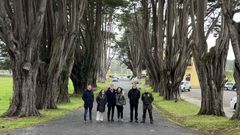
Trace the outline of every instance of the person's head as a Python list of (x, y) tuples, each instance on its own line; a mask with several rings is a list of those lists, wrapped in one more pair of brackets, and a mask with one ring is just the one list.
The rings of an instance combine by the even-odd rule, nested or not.
[(114, 89), (114, 84), (110, 84), (109, 88), (112, 90)]
[(137, 88), (137, 87), (136, 83), (133, 83), (132, 86), (132, 88)]
[(101, 90), (99, 94), (99, 95), (104, 96), (105, 94), (105, 90)]
[(123, 92), (123, 88), (119, 87), (118, 86), (117, 91), (118, 93), (122, 93)]
[(92, 90), (92, 87), (89, 83), (87, 86), (87, 90), (90, 91)]
[(146, 89), (145, 87), (144, 92), (148, 92), (149, 91), (147, 87)]

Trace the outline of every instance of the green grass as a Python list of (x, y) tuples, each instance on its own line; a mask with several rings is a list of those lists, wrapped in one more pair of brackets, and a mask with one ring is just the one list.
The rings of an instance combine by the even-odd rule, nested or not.
[[(236, 120), (230, 120), (229, 118), (225, 117), (207, 116), (203, 116), (197, 115), (198, 111), (199, 111), (200, 107), (196, 105), (183, 100), (177, 102), (164, 100), (163, 97), (159, 96), (158, 93), (153, 93), (154, 99), (154, 105), (157, 110), (159, 110), (160, 113), (168, 118), (172, 121), (184, 127), (192, 128), (192, 129), (208, 133), (216, 134), (221, 135), (240, 135), (240, 121)], [(147, 88), (151, 90), (150, 86), (146, 86)]]
[(226, 75), (228, 80), (228, 82), (234, 82), (233, 71), (226, 71)]
[[(2, 132), (8, 131), (12, 129), (25, 127), (39, 123), (41, 123), (56, 119), (63, 117), (73, 111), (77, 109), (83, 105), (83, 101), (79, 95), (77, 96), (71, 96), (71, 102), (69, 103), (62, 104), (58, 104), (58, 109), (50, 110), (40, 110), (40, 113), (43, 115), (40, 117), (20, 118), (0, 118), (0, 131), (4, 131)], [(8, 109), (11, 97), (12, 97), (12, 77), (0, 76), (0, 115), (2, 115)], [(102, 84), (98, 83), (97, 91), (96, 89), (95, 94), (100, 90), (106, 88), (110, 82), (106, 81), (107, 82)], [(73, 88), (71, 80), (69, 83), (69, 93), (73, 93)]]

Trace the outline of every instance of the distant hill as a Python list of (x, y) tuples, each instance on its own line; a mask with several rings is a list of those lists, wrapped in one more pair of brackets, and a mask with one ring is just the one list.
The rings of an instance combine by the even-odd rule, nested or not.
[(234, 64), (234, 60), (227, 60), (226, 65), (226, 71), (233, 71)]

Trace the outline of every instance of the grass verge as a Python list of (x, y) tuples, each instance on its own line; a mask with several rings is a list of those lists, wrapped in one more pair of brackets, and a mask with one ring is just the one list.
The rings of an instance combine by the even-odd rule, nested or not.
[[(225, 135), (240, 135), (240, 121), (238, 120), (230, 120), (229, 118), (225, 117), (208, 116), (204, 115), (204, 116), (197, 115), (198, 112), (200, 108), (199, 106), (193, 104), (183, 100), (177, 102), (164, 100), (163, 97), (159, 96), (158, 93), (153, 92), (154, 99), (154, 105), (157, 110), (163, 115), (172, 121), (183, 127), (191, 128), (192, 129), (206, 133), (210, 134)], [(151, 89), (149, 86), (146, 86), (150, 88), (147, 89)]]
[[(82, 106), (83, 106), (83, 102), (80, 96), (76, 96), (70, 96), (71, 102), (69, 103), (62, 104), (58, 104), (58, 109), (50, 110), (39, 110), (42, 115), (42, 117), (38, 117), (18, 118), (0, 118), (0, 132), (5, 132), (9, 131), (13, 129), (26, 127), (29, 126), (40, 123), (43, 123), (48, 121), (53, 120), (66, 116), (66, 115)], [(10, 101), (11, 101), (12, 93), (12, 77), (0, 76), (0, 115), (1, 115), (8, 109)], [(110, 82), (106, 80), (106, 83), (98, 83), (98, 86), (96, 91), (94, 92), (95, 94), (99, 92), (99, 90), (106, 88)], [(69, 84), (69, 93), (73, 93), (73, 87), (71, 81)]]

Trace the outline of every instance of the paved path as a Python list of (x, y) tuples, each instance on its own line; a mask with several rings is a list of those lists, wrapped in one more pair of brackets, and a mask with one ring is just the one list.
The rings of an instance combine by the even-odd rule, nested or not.
[[(201, 104), (201, 90), (199, 89), (193, 89), (189, 92), (184, 92), (181, 94), (181, 98), (182, 98), (187, 101), (200, 106)], [(223, 98), (223, 104), (224, 110), (226, 114), (227, 117), (231, 117), (233, 115), (234, 111), (234, 109), (230, 108), (230, 102), (232, 98), (236, 96), (236, 92), (234, 91), (224, 91)]]
[[(80, 109), (61, 119), (49, 122), (45, 124), (40, 124), (35, 126), (17, 130), (9, 134), (12, 135), (198, 135), (195, 132), (188, 129), (183, 128), (171, 122), (165, 118), (160, 115), (157, 111), (154, 111), (153, 114), (155, 120), (153, 125), (149, 123), (149, 119), (147, 119), (146, 124), (136, 123), (129, 123), (129, 105), (126, 105), (124, 111), (125, 122), (106, 122), (106, 117), (106, 112), (104, 117), (105, 121), (104, 123), (96, 123), (95, 120), (91, 123), (84, 124), (83, 119), (83, 109)], [(125, 81), (120, 81), (122, 82), (115, 83), (115, 87), (122, 86), (123, 88), (128, 90), (130, 87), (130, 83)], [(139, 120), (141, 120), (142, 112), (142, 104), (139, 104)], [(96, 105), (93, 110), (93, 119), (96, 115)], [(116, 116), (115, 119), (116, 121)]]

